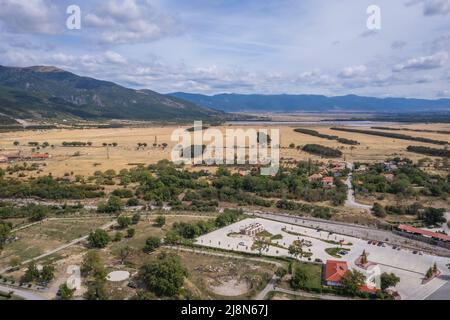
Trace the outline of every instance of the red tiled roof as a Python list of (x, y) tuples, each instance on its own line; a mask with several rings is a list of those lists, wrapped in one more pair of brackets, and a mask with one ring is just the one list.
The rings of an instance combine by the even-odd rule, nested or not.
[(399, 230), (404, 231), (410, 233), (420, 234), (421, 235), (430, 237), (444, 241), (450, 242), (450, 236), (435, 232), (427, 230), (425, 230), (417, 228), (407, 225), (399, 225), (398, 228)]
[(368, 285), (363, 285), (365, 286), (360, 287), (360, 291), (362, 292), (371, 293), (375, 293), (379, 290), (377, 288), (373, 288), (366, 286)]
[(328, 281), (336, 282), (340, 282), (342, 278), (348, 270), (348, 266), (346, 262), (344, 261), (328, 260), (326, 264), (325, 271), (325, 280)]

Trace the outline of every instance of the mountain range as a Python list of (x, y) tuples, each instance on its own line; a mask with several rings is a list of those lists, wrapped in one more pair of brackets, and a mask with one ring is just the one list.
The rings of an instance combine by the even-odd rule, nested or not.
[(47, 119), (51, 118), (68, 119), (122, 119), (139, 120), (172, 121), (196, 119), (200, 120), (211, 119), (224, 116), (222, 112), (199, 106), (194, 103), (182, 100), (178, 98), (160, 94), (150, 90), (136, 90), (123, 87), (114, 83), (77, 75), (55, 67), (41, 66), (21, 68), (0, 66), (0, 123), (14, 123), (16, 119)]
[(115, 83), (82, 76), (51, 66), (40, 66), (20, 68), (0, 66), (0, 124), (17, 124), (23, 119), (43, 120), (52, 119), (70, 119), (101, 120), (121, 119), (128, 120), (186, 122), (201, 120), (212, 122), (219, 122), (226, 119), (249, 118), (242, 115), (238, 116), (230, 114), (234, 112), (269, 113), (322, 112), (398, 114), (444, 112), (450, 115), (450, 99), (433, 100), (401, 98), (377, 98), (352, 95), (332, 97), (317, 95), (265, 95), (221, 94), (212, 96), (179, 92), (165, 95), (147, 89), (139, 90), (127, 88)]
[(423, 99), (397, 98), (377, 98), (352, 95), (329, 97), (321, 95), (290, 95), (286, 94), (278, 95), (262, 95), (254, 94), (250, 95), (238, 94), (222, 94), (210, 96), (206, 95), (177, 92), (168, 95), (192, 102), (205, 107), (217, 109), (226, 112), (236, 112), (271, 113), (276, 112), (281, 113), (304, 112), (342, 112), (349, 113), (353, 112), (376, 113), (405, 113), (428, 112), (450, 112), (450, 99), (427, 100)]

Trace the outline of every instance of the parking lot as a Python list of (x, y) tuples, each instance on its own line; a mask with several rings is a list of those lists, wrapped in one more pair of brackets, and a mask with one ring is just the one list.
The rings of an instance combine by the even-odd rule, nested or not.
[[(358, 238), (330, 233), (326, 231), (319, 231), (315, 229), (258, 218), (253, 219), (247, 219), (200, 237), (197, 240), (197, 244), (217, 248), (242, 252), (259, 253), (256, 249), (252, 249), (254, 238), (240, 233), (241, 228), (254, 223), (261, 223), (266, 231), (273, 235), (282, 235), (281, 239), (272, 240), (272, 244), (262, 254), (273, 256), (289, 256), (288, 247), (296, 240), (302, 240), (310, 242), (311, 246), (305, 246), (303, 250), (312, 254), (310, 261), (318, 259), (324, 262), (329, 259), (346, 260), (350, 267), (361, 270), (354, 263), (364, 250), (368, 253), (368, 260), (378, 264), (382, 272), (393, 272), (402, 279), (396, 289), (404, 299), (424, 299), (446, 284), (450, 277), (450, 271), (446, 265), (450, 263), (450, 259), (413, 251), (402, 248), (394, 249), (391, 245), (372, 244)], [(436, 262), (442, 273), (439, 277), (422, 286), (422, 280), (426, 271)], [(329, 255), (325, 250), (331, 248), (340, 247), (334, 243), (342, 241), (343, 247), (351, 250), (340, 258)], [(300, 258), (304, 261), (308, 261), (308, 258)]]

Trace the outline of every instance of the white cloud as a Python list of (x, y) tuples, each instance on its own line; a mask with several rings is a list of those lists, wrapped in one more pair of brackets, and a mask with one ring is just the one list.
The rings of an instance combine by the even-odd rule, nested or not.
[(440, 52), (433, 55), (414, 58), (407, 60), (405, 63), (396, 65), (393, 69), (394, 72), (400, 72), (406, 70), (423, 70), (434, 69), (442, 67), (447, 62), (448, 58), (448, 52)]
[(344, 69), (340, 72), (338, 76), (342, 78), (354, 78), (360, 76), (361, 76), (367, 71), (367, 67), (364, 65), (356, 65), (358, 66), (354, 66), (348, 67)]
[(89, 28), (100, 29), (100, 42), (112, 44), (135, 43), (154, 41), (163, 37), (179, 33), (181, 29), (180, 24), (176, 19), (168, 15), (158, 13), (154, 7), (148, 1), (136, 0), (113, 0), (107, 2), (95, 9), (95, 11), (86, 15), (84, 19), (84, 25)]
[(24, 1), (20, 0), (0, 0), (0, 20), (1, 24), (6, 31), (13, 33), (31, 33), (54, 34), (62, 32), (64, 27), (64, 23), (60, 23), (65, 16), (61, 14), (57, 6), (49, 0), (28, 0)]

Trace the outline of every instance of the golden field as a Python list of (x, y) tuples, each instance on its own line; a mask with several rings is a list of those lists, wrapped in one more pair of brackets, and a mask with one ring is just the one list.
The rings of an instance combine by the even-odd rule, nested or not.
[[(157, 126), (145, 128), (93, 129), (60, 129), (41, 131), (24, 131), (0, 133), (0, 156), (17, 154), (28, 155), (32, 154), (32, 147), (28, 147), (28, 142), (48, 143), (55, 146), (35, 151), (39, 153), (49, 153), (51, 158), (41, 163), (45, 163), (40, 174), (47, 174), (51, 173), (55, 176), (61, 176), (67, 173), (77, 175), (89, 175), (98, 170), (104, 171), (110, 169), (119, 170), (129, 168), (139, 163), (146, 164), (151, 164), (163, 159), (170, 159), (172, 147), (178, 143), (171, 140), (172, 132), (178, 128), (189, 128), (178, 126)], [(380, 161), (393, 156), (405, 156), (414, 160), (426, 157), (421, 155), (407, 152), (406, 148), (410, 145), (422, 145), (437, 148), (443, 147), (425, 143), (344, 132), (330, 130), (331, 125), (265, 125), (255, 124), (250, 126), (240, 125), (215, 127), (224, 132), (228, 128), (237, 129), (268, 129), (270, 135), (270, 129), (280, 129), (281, 148), (280, 153), (281, 158), (304, 159), (320, 159), (309, 154), (289, 148), (289, 144), (302, 145), (314, 143), (340, 149), (343, 153), (346, 161)], [(360, 141), (360, 146), (353, 147), (333, 141), (294, 132), (293, 130), (299, 127), (312, 129), (322, 133)], [(450, 130), (450, 124), (414, 124), (410, 125), (395, 125), (395, 128), (403, 127), (413, 129), (444, 130)], [(408, 135), (449, 141), (449, 135), (419, 132), (397, 131)], [(63, 141), (93, 142), (92, 147), (62, 147)], [(137, 150), (137, 143), (146, 143), (149, 145), (144, 149)], [(102, 147), (103, 143), (118, 143), (117, 147)], [(167, 142), (168, 148), (154, 147), (155, 140), (160, 145)], [(370, 126), (358, 126), (357, 129), (370, 129)], [(20, 142), (20, 146), (14, 146), (14, 141)], [(9, 164), (0, 164), (4, 168)], [(35, 171), (27, 175), (36, 175)]]

